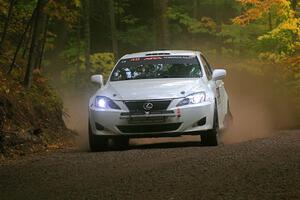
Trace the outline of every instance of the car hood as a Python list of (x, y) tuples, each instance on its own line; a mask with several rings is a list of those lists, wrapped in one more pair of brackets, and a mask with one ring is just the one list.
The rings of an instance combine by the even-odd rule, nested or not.
[(183, 79), (181, 78), (174, 79), (159, 79), (139, 80), (117, 81), (112, 82), (108, 82), (105, 87), (101, 89), (98, 93), (98, 95), (103, 95), (108, 97), (114, 100), (133, 100), (154, 99), (177, 98), (184, 97), (192, 93), (205, 90), (205, 85), (202, 79), (196, 78)]

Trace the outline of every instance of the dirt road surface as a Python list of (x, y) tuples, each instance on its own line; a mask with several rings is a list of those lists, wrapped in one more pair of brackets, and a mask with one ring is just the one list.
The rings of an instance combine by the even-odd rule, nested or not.
[(195, 142), (145, 144), (141, 145), (133, 145), (126, 151), (113, 151), (94, 153), (75, 150), (63, 150), (37, 155), (19, 160), (0, 164), (0, 200), (13, 199), (124, 199), (222, 199), (300, 199), (300, 131), (290, 131), (269, 138), (259, 139), (233, 144), (221, 145), (217, 147), (201, 147)]

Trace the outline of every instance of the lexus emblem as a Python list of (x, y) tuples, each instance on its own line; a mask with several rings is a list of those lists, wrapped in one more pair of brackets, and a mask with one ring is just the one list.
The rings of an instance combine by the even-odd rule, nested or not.
[(144, 103), (143, 106), (144, 110), (147, 111), (151, 110), (153, 107), (153, 103), (147, 102), (149, 103)]

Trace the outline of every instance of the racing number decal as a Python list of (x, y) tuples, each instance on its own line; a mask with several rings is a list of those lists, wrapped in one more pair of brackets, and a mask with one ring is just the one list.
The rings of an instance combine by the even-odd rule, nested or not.
[(129, 60), (132, 62), (136, 62), (140, 61), (140, 58), (133, 58)]

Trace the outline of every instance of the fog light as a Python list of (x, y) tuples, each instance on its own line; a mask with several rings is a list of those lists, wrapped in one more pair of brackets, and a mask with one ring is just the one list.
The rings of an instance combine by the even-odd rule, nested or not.
[(201, 119), (197, 122), (198, 127), (199, 126), (202, 126), (206, 124), (206, 117), (205, 117)]
[(101, 124), (95, 123), (96, 128), (99, 132), (100, 131), (104, 130), (104, 128)]

